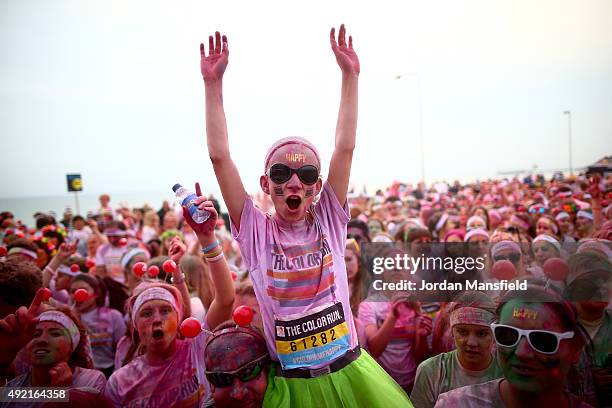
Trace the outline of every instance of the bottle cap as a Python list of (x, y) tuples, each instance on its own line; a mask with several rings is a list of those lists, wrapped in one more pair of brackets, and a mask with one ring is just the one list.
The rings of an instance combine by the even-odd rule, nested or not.
[(175, 192), (182, 187), (178, 182), (177, 184), (175, 184), (172, 188), (173, 192), (177, 193)]

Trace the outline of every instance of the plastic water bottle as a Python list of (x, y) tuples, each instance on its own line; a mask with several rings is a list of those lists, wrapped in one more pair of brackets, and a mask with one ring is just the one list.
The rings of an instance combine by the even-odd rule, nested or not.
[(191, 191), (177, 183), (172, 188), (176, 195), (181, 205), (186, 207), (193, 221), (199, 224), (203, 223), (210, 218), (210, 213), (207, 211), (199, 209), (195, 202), (197, 197), (195, 193)]

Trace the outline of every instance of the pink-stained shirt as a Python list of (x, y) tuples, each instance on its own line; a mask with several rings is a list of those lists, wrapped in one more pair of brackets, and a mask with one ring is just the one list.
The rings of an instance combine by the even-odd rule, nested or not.
[(106, 386), (105, 395), (116, 407), (128, 407), (132, 408), (141, 407), (159, 408), (168, 407), (200, 407), (211, 395), (209, 385), (205, 378), (204, 357), (204, 347), (207, 336), (204, 331), (194, 339), (177, 340), (176, 351), (172, 356), (162, 362), (150, 363), (146, 355), (140, 355), (111, 375)]
[[(348, 281), (344, 259), (346, 236), (346, 226), (350, 218), (348, 205), (341, 206), (330, 185), (325, 182), (319, 200), (311, 209), (315, 220), (305, 220), (289, 223), (265, 213), (255, 207), (250, 196), (245, 200), (240, 222), (239, 234), (234, 224), (231, 225), (233, 235), (239, 244), (242, 255), (249, 272), (260, 308), (269, 353), (274, 360), (278, 360), (275, 338), (277, 333), (275, 325), (275, 316), (282, 317), (306, 314), (335, 300), (341, 302), (344, 316), (348, 327), (349, 343), (351, 350), (359, 344), (350, 306)], [(328, 365), (328, 360), (325, 364), (303, 364), (307, 367), (318, 367)]]
[[(376, 360), (398, 384), (407, 389), (413, 382), (416, 374), (417, 363), (413, 354), (413, 341), (415, 334), (415, 313), (411, 310), (406, 310), (404, 315), (402, 315), (396, 320), (392, 336), (385, 350)], [(365, 328), (370, 325), (374, 325), (379, 329), (384, 322), (388, 314), (392, 312), (392, 304), (383, 294), (375, 294), (360, 303), (358, 317), (360, 322)]]
[(123, 269), (120, 263), (121, 258), (125, 252), (127, 252), (127, 247), (114, 247), (110, 244), (103, 244), (98, 249), (96, 253), (95, 260), (96, 266), (105, 266), (108, 274), (108, 276), (121, 283), (125, 283), (125, 278)]
[(126, 332), (126, 325), (122, 315), (116, 310), (104, 307), (97, 307), (88, 312), (80, 314), (82, 323), (86, 326), (91, 345), (94, 364), (96, 369), (105, 369), (113, 366), (116, 347), (119, 341)]

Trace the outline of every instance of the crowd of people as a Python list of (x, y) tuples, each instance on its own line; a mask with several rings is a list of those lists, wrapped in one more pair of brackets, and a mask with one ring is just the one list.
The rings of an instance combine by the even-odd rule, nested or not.
[[(398, 182), (372, 195), (348, 192), (352, 157), (356, 143), (359, 61), (343, 25), (330, 33), (331, 48), (342, 73), (341, 97), (334, 147), (326, 181), (322, 179), (319, 150), (305, 138), (289, 137), (272, 144), (264, 159), (260, 194), (248, 195), (230, 153), (221, 84), (229, 56), (228, 39), (217, 32), (200, 51), (205, 93), (207, 147), (228, 213), (223, 215), (218, 202), (195, 188), (195, 206), (211, 215), (203, 223), (194, 222), (187, 208), (165, 202), (161, 209), (112, 207), (110, 195), (100, 195), (100, 208), (84, 217), (67, 212), (60, 221), (44, 211), (35, 215), (35, 225), (29, 227), (8, 212), (0, 213), (0, 379), (5, 387), (65, 387), (72, 406), (131, 407), (209, 406), (226, 407), (522, 407), (526, 406), (599, 407), (612, 406), (612, 194), (610, 173), (543, 176), (424, 186)], [(404, 291), (372, 290), (373, 271), (365, 249), (378, 244), (386, 254), (424, 256), (437, 244), (452, 258), (460, 251), (489, 258), (487, 269), (465, 272), (489, 283), (503, 279), (494, 270), (510, 267), (512, 274), (505, 279), (525, 279), (527, 290), (456, 291), (435, 300), (419, 299)], [(549, 272), (549, 260), (560, 260), (568, 271), (555, 277)], [(436, 270), (431, 280), (457, 279), (454, 272)], [(37, 401), (29, 406), (62, 406), (60, 402)], [(383, 273), (387, 282), (398, 278), (393, 269)], [(5, 399), (0, 407), (29, 405)]]

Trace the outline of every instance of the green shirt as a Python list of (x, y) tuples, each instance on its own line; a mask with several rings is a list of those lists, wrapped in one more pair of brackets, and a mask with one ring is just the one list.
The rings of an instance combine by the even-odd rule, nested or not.
[(502, 372), (498, 365), (494, 355), (489, 367), (483, 370), (476, 371), (468, 370), (461, 366), (457, 357), (457, 349), (450, 352), (443, 353), (425, 360), (418, 366), (414, 386), (410, 398), (415, 407), (434, 407), (434, 406), (439, 395), (446, 392), (463, 386), (472, 385), (483, 383), (503, 376)]

